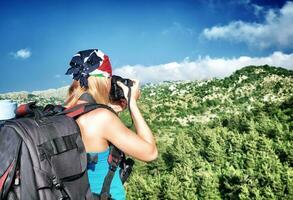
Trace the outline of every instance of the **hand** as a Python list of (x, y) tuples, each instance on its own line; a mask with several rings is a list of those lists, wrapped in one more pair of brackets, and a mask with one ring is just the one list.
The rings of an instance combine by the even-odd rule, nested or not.
[(121, 99), (121, 100), (113, 102), (110, 102), (109, 105), (113, 110), (117, 113), (124, 111), (127, 107), (127, 101), (125, 99)]
[[(130, 79), (133, 81), (133, 86), (131, 88), (131, 95), (130, 99), (132, 102), (136, 102), (139, 98), (140, 97), (139, 80), (134, 79)], [(126, 97), (127, 102), (129, 102), (128, 97), (128, 92), (129, 88), (121, 82), (119, 80), (117, 83), (122, 89), (124, 93), (125, 99)]]

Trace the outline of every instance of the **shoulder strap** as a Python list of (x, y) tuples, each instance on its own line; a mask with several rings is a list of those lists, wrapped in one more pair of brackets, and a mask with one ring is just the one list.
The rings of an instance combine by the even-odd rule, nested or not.
[(66, 114), (68, 116), (73, 118), (77, 118), (82, 115), (91, 111), (98, 108), (102, 108), (107, 109), (114, 113), (116, 115), (118, 114), (110, 107), (104, 104), (97, 104), (95, 100), (89, 93), (86, 92), (82, 94), (79, 99), (80, 100), (86, 101), (88, 103), (79, 104), (73, 107), (66, 109), (65, 110), (62, 114)]
[(116, 171), (124, 155), (124, 153), (118, 149), (118, 148), (111, 144), (110, 147), (110, 152), (108, 158), (109, 169), (107, 175), (105, 176), (102, 188), (100, 195), (101, 200), (111, 199), (110, 188), (110, 186)]
[(104, 104), (99, 104), (93, 103), (95, 104), (89, 103), (85, 103), (83, 104), (79, 104), (73, 107), (66, 109), (61, 113), (59, 114), (64, 114), (72, 118), (76, 118), (80, 117), (80, 116), (98, 108), (103, 108), (108, 110), (112, 112), (116, 115), (118, 114), (110, 107)]
[(0, 167), (0, 199), (6, 199), (8, 192), (10, 188), (13, 183), (16, 171), (16, 168), (19, 161), (19, 158), (22, 141), (18, 134), (12, 129), (4, 126), (2, 130), (0, 130), (0, 150), (1, 154)]
[(84, 93), (80, 96), (79, 100), (82, 100), (88, 102), (89, 103), (93, 103), (91, 104), (96, 103), (95, 99), (88, 93)]

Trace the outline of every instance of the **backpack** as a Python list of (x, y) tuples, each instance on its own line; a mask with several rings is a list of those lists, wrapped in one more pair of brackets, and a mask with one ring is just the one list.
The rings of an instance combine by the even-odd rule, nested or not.
[(108, 109), (116, 114), (114, 110), (106, 105), (89, 103), (81, 104), (66, 110), (61, 106), (47, 105), (45, 108), (37, 107), (35, 103), (21, 105), (17, 110), (17, 119), (8, 120), (1, 125), (0, 132), (0, 199), (15, 200), (23, 199), (26, 200), (50, 200), (54, 199), (63, 200), (98, 200), (111, 199), (110, 190), (110, 183), (119, 164), (121, 168), (120, 177), (123, 183), (129, 177), (133, 163), (131, 159), (126, 159), (124, 153), (111, 144), (110, 147), (110, 153), (108, 158), (109, 168), (108, 173), (105, 177), (101, 193), (96, 195), (90, 191), (87, 172), (87, 163), (93, 161), (86, 153), (84, 145), (81, 138), (80, 130), (75, 120), (79, 116), (95, 109), (100, 108)]

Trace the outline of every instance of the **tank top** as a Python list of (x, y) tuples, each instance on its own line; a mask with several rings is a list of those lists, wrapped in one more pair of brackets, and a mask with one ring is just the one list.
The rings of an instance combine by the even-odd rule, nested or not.
[[(98, 160), (96, 164), (94, 163), (88, 163), (87, 167), (87, 171), (89, 180), (90, 188), (92, 192), (99, 194), (101, 191), (105, 176), (107, 175), (109, 169), (109, 165), (107, 159), (108, 159), (109, 151), (109, 147), (106, 151), (98, 153), (97, 152), (93, 152), (87, 153), (91, 156), (98, 156)], [(118, 167), (113, 178), (112, 182), (110, 186), (110, 190), (111, 198), (115, 199), (116, 200), (125, 200), (125, 191), (120, 178), (119, 172), (120, 168)]]

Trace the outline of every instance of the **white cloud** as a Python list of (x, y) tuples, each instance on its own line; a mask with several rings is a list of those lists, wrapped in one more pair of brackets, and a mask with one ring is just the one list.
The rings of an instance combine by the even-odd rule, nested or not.
[[(264, 48), (275, 47), (283, 49), (286, 48), (293, 48), (293, 30), (292, 26), (293, 18), (293, 2), (287, 2), (280, 10), (276, 10), (270, 9), (265, 14), (265, 21), (262, 23), (235, 21), (230, 22), (228, 25), (220, 26), (214, 26), (203, 30), (202, 35), (206, 38), (210, 40), (221, 39), (239, 42), (244, 42), (251, 46), (255, 47)], [(261, 7), (256, 7), (260, 12)]]
[(143, 83), (154, 82), (159, 82), (167, 80), (199, 80), (208, 79), (213, 77), (222, 78), (230, 75), (236, 70), (249, 65), (264, 65), (266, 64), (274, 66), (278, 66), (293, 70), (293, 54), (285, 54), (281, 52), (276, 52), (266, 57), (251, 57), (243, 56), (236, 58), (212, 58), (208, 56), (191, 61), (187, 58), (181, 62), (175, 62), (164, 64), (152, 66), (148, 66), (138, 65), (131, 66), (129, 65), (114, 69), (113, 74), (123, 76), (121, 77), (126, 77), (139, 79)]
[(26, 48), (25, 49), (21, 49), (16, 52), (17, 53), (13, 52), (11, 53), (14, 57), (15, 58), (27, 59), (27, 58), (31, 57), (32, 54), (30, 50)]
[(57, 74), (53, 77), (57, 78), (61, 78), (61, 75), (59, 74)]

